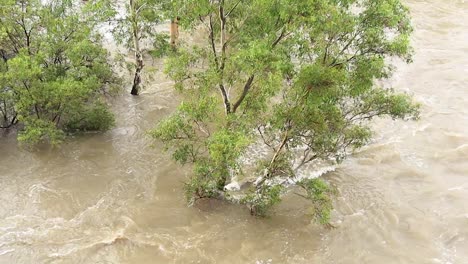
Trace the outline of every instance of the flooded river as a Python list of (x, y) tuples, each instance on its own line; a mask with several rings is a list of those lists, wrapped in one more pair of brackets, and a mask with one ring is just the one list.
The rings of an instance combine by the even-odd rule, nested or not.
[(0, 140), (0, 263), (132, 263), (136, 264), (159, 263), (423, 263), (468, 263), (468, 0), (406, 0), (412, 12), (415, 29), (413, 40), (416, 53), (412, 65), (401, 65), (390, 83), (398, 89), (407, 91), (424, 105), (421, 121), (408, 123), (381, 121), (376, 123), (376, 139), (371, 145), (361, 150), (325, 177), (340, 188), (332, 218), (337, 229), (328, 230), (315, 225), (305, 215), (307, 204), (288, 196), (272, 218), (253, 219), (245, 208), (213, 202), (204, 204), (197, 208), (186, 208), (182, 190), (182, 183), (189, 170), (175, 166), (157, 145), (152, 147), (145, 134), (155, 123), (174, 109), (176, 102), (170, 83), (158, 78), (158, 83), (146, 89), (140, 97), (121, 96), (115, 100), (117, 127), (106, 134), (91, 134), (74, 138), (59, 149), (43, 149), (33, 152), (19, 149), (12, 136)]

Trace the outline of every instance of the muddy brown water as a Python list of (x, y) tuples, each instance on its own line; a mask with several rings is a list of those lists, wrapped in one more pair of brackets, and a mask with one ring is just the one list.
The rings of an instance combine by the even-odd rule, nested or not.
[(332, 218), (337, 229), (328, 230), (312, 224), (306, 214), (308, 205), (289, 196), (270, 219), (251, 218), (245, 208), (212, 202), (208, 202), (196, 208), (187, 208), (182, 193), (182, 183), (189, 170), (175, 166), (158, 146), (151, 147), (145, 132), (174, 108), (177, 102), (170, 83), (161, 78), (139, 97), (122, 96), (116, 99), (114, 110), (119, 118), (116, 128), (106, 134), (90, 134), (74, 138), (58, 149), (44, 149), (34, 152), (20, 150), (11, 136), (0, 140), (0, 263), (313, 263), (468, 263), (468, 0), (406, 0), (412, 12), (415, 29), (413, 40), (416, 53), (413, 64), (400, 66), (391, 82), (396, 88), (412, 93), (424, 106), (421, 121), (408, 123), (381, 121), (376, 122), (376, 139), (371, 145), (358, 152), (326, 177), (340, 188)]

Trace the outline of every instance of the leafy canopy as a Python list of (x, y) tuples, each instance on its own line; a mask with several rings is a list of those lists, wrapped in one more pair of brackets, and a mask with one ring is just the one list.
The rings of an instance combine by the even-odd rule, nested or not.
[(19, 0), (3, 2), (0, 17), (0, 54), (2, 58), (0, 65), (0, 111), (3, 115), (4, 125), (20, 123), (25, 126), (19, 135), (20, 142), (35, 143), (46, 140), (57, 144), (64, 136), (66, 131), (83, 130), (106, 130), (113, 125), (114, 120), (103, 100), (103, 94), (110, 91), (118, 82), (107, 59), (107, 52), (101, 45), (101, 40), (95, 29), (96, 24), (90, 20), (93, 9), (74, 5), (71, 1), (60, 1)]
[[(409, 44), (409, 37), (412, 30), (408, 10), (399, 0), (249, 0), (186, 0), (172, 2), (174, 15), (183, 14), (181, 25), (186, 29), (201, 35), (201, 40), (180, 45), (167, 61), (167, 73), (174, 80), (183, 100), (176, 112), (161, 122), (151, 133), (153, 137), (162, 141), (172, 153), (175, 160), (183, 164), (190, 163), (194, 165), (194, 172), (186, 185), (189, 200), (205, 197), (229, 196), (224, 189), (233, 179), (252, 176), (258, 179), (243, 200), (255, 214), (264, 214), (268, 208), (279, 202), (282, 188), (289, 184), (303, 187), (305, 197), (312, 201), (317, 209), (315, 217), (320, 222), (328, 222), (331, 208), (328, 187), (321, 179), (300, 179), (297, 174), (306, 164), (320, 160), (340, 162), (353, 150), (364, 146), (371, 138), (370, 121), (377, 117), (389, 117), (393, 119), (409, 119), (418, 117), (418, 107), (408, 95), (378, 86), (376, 80), (389, 78), (393, 70), (388, 58), (397, 57), (410, 62), (412, 49)], [(268, 150), (266, 154), (255, 157), (260, 165), (256, 174), (247, 170), (243, 162), (250, 146)]]

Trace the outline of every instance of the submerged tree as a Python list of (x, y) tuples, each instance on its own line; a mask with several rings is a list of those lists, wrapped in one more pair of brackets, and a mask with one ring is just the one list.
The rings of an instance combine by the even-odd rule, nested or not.
[(123, 3), (115, 1), (109, 1), (107, 6), (114, 10), (114, 14), (109, 20), (114, 23), (113, 34), (118, 43), (123, 44), (125, 47), (134, 52), (134, 64), (133, 62), (134, 74), (131, 92), (132, 95), (137, 95), (140, 93), (142, 80), (142, 73), (144, 66), (144, 53), (149, 51), (150, 55), (159, 56), (165, 53), (169, 46), (167, 42), (167, 35), (159, 32), (154, 28), (160, 23), (163, 18), (162, 6), (165, 1), (155, 0), (128, 0)]
[(100, 37), (95, 33), (94, 24), (85, 19), (85, 14), (78, 11), (80, 7), (73, 5), (72, 1), (9, 0), (2, 2), (0, 22), (0, 97), (2, 120), (2, 127), (8, 127), (19, 122), (25, 126), (19, 133), (19, 139), (33, 144), (45, 140), (55, 143), (62, 139), (66, 131), (83, 130), (104, 130), (112, 126), (114, 119), (102, 100), (103, 94), (116, 83), (116, 79), (107, 60), (107, 53), (100, 43)]
[[(378, 86), (376, 80), (390, 77), (392, 68), (387, 59), (395, 56), (409, 62), (411, 57), (409, 38), (411, 29), (408, 11), (398, 0), (249, 0), (185, 0), (175, 2), (177, 12), (184, 15), (180, 23), (184, 28), (203, 32), (204, 42), (182, 45), (167, 61), (167, 73), (174, 81), (183, 99), (176, 112), (161, 122), (151, 133), (154, 138), (161, 140), (172, 153), (174, 159), (183, 164), (193, 164), (194, 171), (186, 184), (186, 193), (189, 200), (207, 197), (222, 197), (230, 199), (225, 187), (235, 178), (253, 174), (256, 180), (240, 201), (248, 205), (253, 214), (262, 215), (280, 200), (285, 188), (294, 184), (304, 190), (302, 196), (312, 201), (315, 220), (324, 223), (328, 222), (331, 208), (331, 187), (321, 179), (299, 178), (298, 171), (306, 164), (322, 160), (342, 161), (349, 152), (363, 146), (371, 139), (370, 121), (375, 118), (388, 116), (394, 119), (418, 118), (418, 107), (409, 96)], [(242, 161), (251, 146), (268, 149), (265, 155), (256, 156), (258, 166), (256, 170), (248, 170)]]

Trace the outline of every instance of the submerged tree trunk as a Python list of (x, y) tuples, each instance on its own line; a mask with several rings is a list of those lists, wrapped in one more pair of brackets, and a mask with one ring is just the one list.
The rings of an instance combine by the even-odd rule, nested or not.
[(131, 19), (132, 27), (132, 35), (134, 44), (135, 56), (135, 66), (136, 66), (134, 78), (131, 93), (133, 95), (138, 95), (140, 91), (141, 79), (141, 75), (144, 65), (143, 57), (142, 52), (140, 46), (140, 30), (138, 26), (137, 9), (134, 0), (130, 0)]
[(139, 51), (135, 51), (136, 68), (134, 77), (133, 84), (131, 92), (132, 95), (139, 95), (140, 90), (141, 78), (141, 73), (143, 69), (144, 65), (142, 53)]

